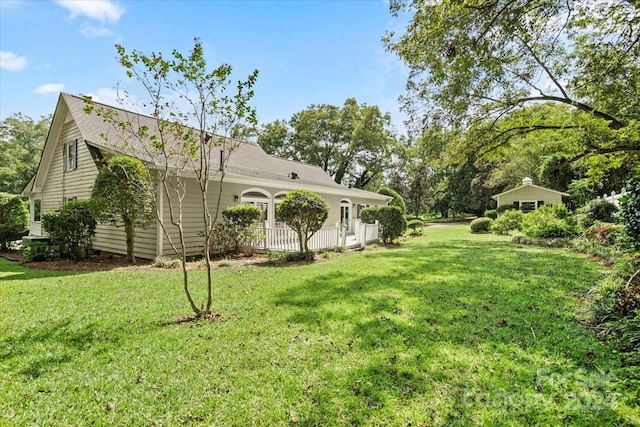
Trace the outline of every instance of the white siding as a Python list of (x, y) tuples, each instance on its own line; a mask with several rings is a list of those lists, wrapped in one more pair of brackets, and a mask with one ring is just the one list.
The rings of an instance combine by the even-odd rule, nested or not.
[[(92, 186), (98, 173), (98, 169), (86, 145), (73, 121), (67, 121), (64, 125), (56, 144), (54, 157), (45, 179), (42, 194), (42, 212), (55, 211), (61, 207), (64, 199), (76, 198), (80, 200), (86, 200), (90, 198)], [(100, 223), (97, 227), (93, 245), (94, 249), (121, 254), (126, 254), (126, 241), (123, 228)], [(137, 257), (151, 259), (155, 257), (156, 248), (155, 243), (155, 223), (145, 230), (136, 230), (135, 239), (135, 253)], [(78, 139), (77, 150), (77, 169), (63, 171), (63, 143)]]

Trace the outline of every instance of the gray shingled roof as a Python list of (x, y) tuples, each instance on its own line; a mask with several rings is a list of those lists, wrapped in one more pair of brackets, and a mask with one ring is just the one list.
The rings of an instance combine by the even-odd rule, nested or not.
[[(231, 155), (226, 169), (227, 173), (240, 176), (334, 188), (371, 196), (376, 193), (352, 189), (336, 183), (319, 167), (284, 159), (269, 155), (258, 145), (234, 140), (233, 144), (236, 148)], [(147, 162), (154, 163), (153, 158), (147, 153), (130, 137), (126, 142), (123, 136), (123, 132), (116, 130), (112, 124), (108, 123), (96, 113), (88, 114), (84, 111), (85, 105), (84, 100), (80, 97), (64, 93), (60, 95), (65, 102), (84, 140), (95, 146), (105, 149), (114, 151), (125, 152)], [(117, 114), (119, 121), (131, 123), (136, 128), (144, 125), (152, 132), (158, 132), (157, 121), (152, 117), (102, 104), (95, 103), (97, 109), (103, 107)], [(219, 156), (215, 154), (211, 160), (211, 170), (219, 170)], [(292, 173), (298, 175), (296, 180), (291, 179)]]

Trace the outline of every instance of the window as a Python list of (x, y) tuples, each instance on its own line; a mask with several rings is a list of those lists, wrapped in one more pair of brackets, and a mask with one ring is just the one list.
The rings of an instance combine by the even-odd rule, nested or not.
[(63, 171), (75, 170), (77, 167), (77, 139), (72, 141), (68, 141), (63, 144)]
[(40, 199), (36, 199), (34, 200), (33, 201), (33, 221), (36, 222), (41, 221), (41, 201)]
[(260, 207), (263, 213), (262, 221), (270, 222), (270, 196), (260, 191), (254, 191), (250, 190), (243, 193), (241, 197), (241, 203), (254, 205)]

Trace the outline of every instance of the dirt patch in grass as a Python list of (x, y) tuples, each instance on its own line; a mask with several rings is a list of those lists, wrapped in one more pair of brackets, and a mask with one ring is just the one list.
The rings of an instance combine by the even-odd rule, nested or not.
[[(152, 260), (138, 259), (136, 265), (128, 264), (124, 255), (102, 252), (86, 260), (76, 261), (60, 259), (36, 262), (29, 262), (16, 251), (0, 252), (0, 257), (17, 262), (25, 267), (41, 270), (56, 271), (118, 271), (175, 270), (181, 267), (155, 267)], [(324, 262), (344, 254), (339, 252), (327, 251), (316, 255), (315, 260), (311, 261), (287, 261), (283, 259), (270, 259), (267, 254), (254, 254), (250, 256), (240, 255), (229, 255), (223, 258), (211, 259), (213, 268), (238, 268), (248, 266), (291, 266), (304, 264)], [(203, 260), (196, 260), (187, 262), (187, 270), (198, 270), (206, 268)]]

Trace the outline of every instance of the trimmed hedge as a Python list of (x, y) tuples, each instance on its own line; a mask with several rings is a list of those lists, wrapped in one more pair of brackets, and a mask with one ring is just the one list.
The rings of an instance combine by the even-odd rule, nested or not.
[(470, 223), (470, 229), (472, 233), (484, 233), (489, 232), (492, 225), (494, 221), (490, 218), (486, 217), (481, 217), (474, 220)]

